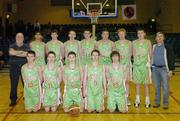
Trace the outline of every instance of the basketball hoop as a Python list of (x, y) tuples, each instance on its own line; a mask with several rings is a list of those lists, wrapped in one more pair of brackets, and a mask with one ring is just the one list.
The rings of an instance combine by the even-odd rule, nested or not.
[(90, 18), (91, 22), (91, 24), (97, 24), (98, 23), (99, 11), (97, 9), (93, 9), (91, 10), (90, 10), (89, 14), (88, 14)]

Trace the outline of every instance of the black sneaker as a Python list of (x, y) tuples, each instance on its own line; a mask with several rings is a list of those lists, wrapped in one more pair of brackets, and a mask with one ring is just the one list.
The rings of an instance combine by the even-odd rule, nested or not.
[(155, 104), (153, 107), (154, 108), (159, 108), (161, 106), (159, 104)]
[(164, 109), (168, 109), (168, 105), (164, 105), (163, 108)]
[(116, 103), (116, 107), (115, 111), (119, 111), (118, 106)]
[(9, 107), (14, 107), (16, 104), (16, 102), (11, 102), (9, 105)]

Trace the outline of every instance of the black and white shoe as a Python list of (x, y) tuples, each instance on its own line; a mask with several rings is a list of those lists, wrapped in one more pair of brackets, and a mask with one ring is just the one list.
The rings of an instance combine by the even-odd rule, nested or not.
[(137, 109), (138, 108), (140, 104), (140, 98), (138, 97), (136, 97), (134, 105)]
[(150, 108), (152, 106), (150, 105), (152, 104), (149, 103), (145, 104), (146, 109), (147, 108)]
[(127, 105), (130, 106), (131, 106), (131, 103), (128, 97), (127, 100)]

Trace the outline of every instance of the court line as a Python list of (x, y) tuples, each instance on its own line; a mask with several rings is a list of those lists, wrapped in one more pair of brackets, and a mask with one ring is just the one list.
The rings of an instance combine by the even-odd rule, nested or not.
[(11, 113), (12, 115), (12, 112), (15, 107), (19, 102), (23, 96), (23, 93), (21, 93), (21, 95), (19, 99), (17, 100), (16, 105), (11, 108), (10, 109), (6, 114), (2, 120), (3, 121), (5, 121), (8, 117)]
[[(38, 112), (34, 113), (20, 112), (12, 112), (15, 107), (19, 102), (23, 96), (23, 93), (21, 93), (21, 95), (19, 99), (17, 100), (17, 104), (13, 107), (7, 112), (0, 112), (0, 114), (2, 114), (6, 113), (6, 114), (2, 120), (3, 121), (5, 121), (8, 117), (10, 114), (29, 114), (27, 115), (32, 114), (68, 114), (66, 113), (60, 113), (56, 112), (54, 113), (50, 112), (52, 113)], [(129, 113), (123, 113), (126, 115), (130, 114), (137, 115), (152, 114), (156, 115), (159, 114), (167, 114), (176, 115), (180, 115), (180, 112), (169, 112), (171, 113), (163, 112), (165, 113), (161, 112), (163, 113), (155, 112), (151, 112), (147, 113), (143, 112), (139, 113), (127, 112)], [(174, 92), (170, 91), (170, 95), (177, 104), (180, 105), (180, 101), (175, 97), (174, 98), (173, 93)], [(122, 113), (116, 112), (112, 113), (106, 112), (101, 113), (100, 114), (124, 114)], [(81, 113), (81, 115), (86, 114), (98, 114), (100, 113), (93, 113), (83, 112), (85, 113)]]
[(174, 95), (173, 97), (173, 93), (174, 92), (170, 91), (170, 95), (176, 103), (180, 106), (180, 102)]
[[(110, 112), (96, 113), (91, 113), (86, 112), (82, 113), (79, 113), (83, 115), (84, 114), (91, 114), (89, 115), (96, 114), (101, 114), (99, 115), (104, 114), (125, 114), (126, 115), (131, 114), (136, 115), (143, 114), (141, 115), (148, 114), (146, 115), (152, 114), (156, 115), (157, 114), (167, 114), (170, 115), (168, 114), (176, 115), (180, 115), (180, 112), (169, 112), (171, 113), (163, 112), (162, 113), (156, 112), (151, 112), (147, 113), (143, 112), (139, 113), (133, 112), (128, 113), (130, 112), (126, 113), (122, 113), (116, 112), (110, 113)], [(42, 114), (46, 114), (50, 115), (57, 114), (69, 114), (67, 113), (66, 113), (62, 112), (64, 113), (52, 112), (47, 113), (45, 112), (38, 112), (34, 113), (22, 112), (11, 112), (11, 114), (29, 114), (27, 115), (31, 114), (29, 115)], [(2, 111), (0, 114), (3, 113)]]

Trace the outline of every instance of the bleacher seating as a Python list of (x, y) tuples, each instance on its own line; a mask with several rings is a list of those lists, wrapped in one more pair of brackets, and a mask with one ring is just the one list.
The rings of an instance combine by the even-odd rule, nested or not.
[[(68, 31), (71, 30), (75, 30), (77, 34), (76, 40), (82, 40), (83, 38), (83, 30), (87, 29), (91, 30), (91, 24), (72, 24), (68, 25), (66, 24), (62, 25), (58, 24), (57, 25), (53, 24), (54, 25), (43, 24), (45, 25), (41, 25), (41, 31), (44, 38), (44, 42), (46, 43), (47, 42), (51, 39), (50, 33), (52, 29), (56, 29), (59, 31), (59, 35), (58, 39), (64, 42), (68, 40)], [(109, 35), (110, 40), (114, 41), (118, 40), (118, 36), (116, 32), (118, 28), (124, 28), (127, 30), (127, 34), (126, 38), (129, 40), (133, 41), (133, 40), (137, 39), (136, 30), (138, 28), (145, 28), (143, 29), (147, 30), (147, 24), (97, 24), (96, 37), (97, 41), (101, 39), (101, 34), (102, 30), (108, 30), (110, 33), (110, 37)], [(165, 42), (172, 45), (174, 49), (174, 51), (177, 57), (180, 57), (180, 33), (168, 33), (164, 35), (166, 36)], [(11, 35), (13, 36), (4, 37), (0, 37), (0, 46), (5, 54), (4, 59), (6, 62), (8, 59), (8, 51), (9, 45), (15, 42), (15, 35)], [(29, 43), (32, 39), (33, 35), (35, 31), (33, 28), (33, 25), (28, 24), (28, 27), (26, 27), (26, 31), (22, 33), (26, 34), (25, 35), (25, 43)], [(153, 37), (149, 37), (154, 39), (154, 34)], [(152, 34), (148, 35), (151, 36), (152, 36)]]

